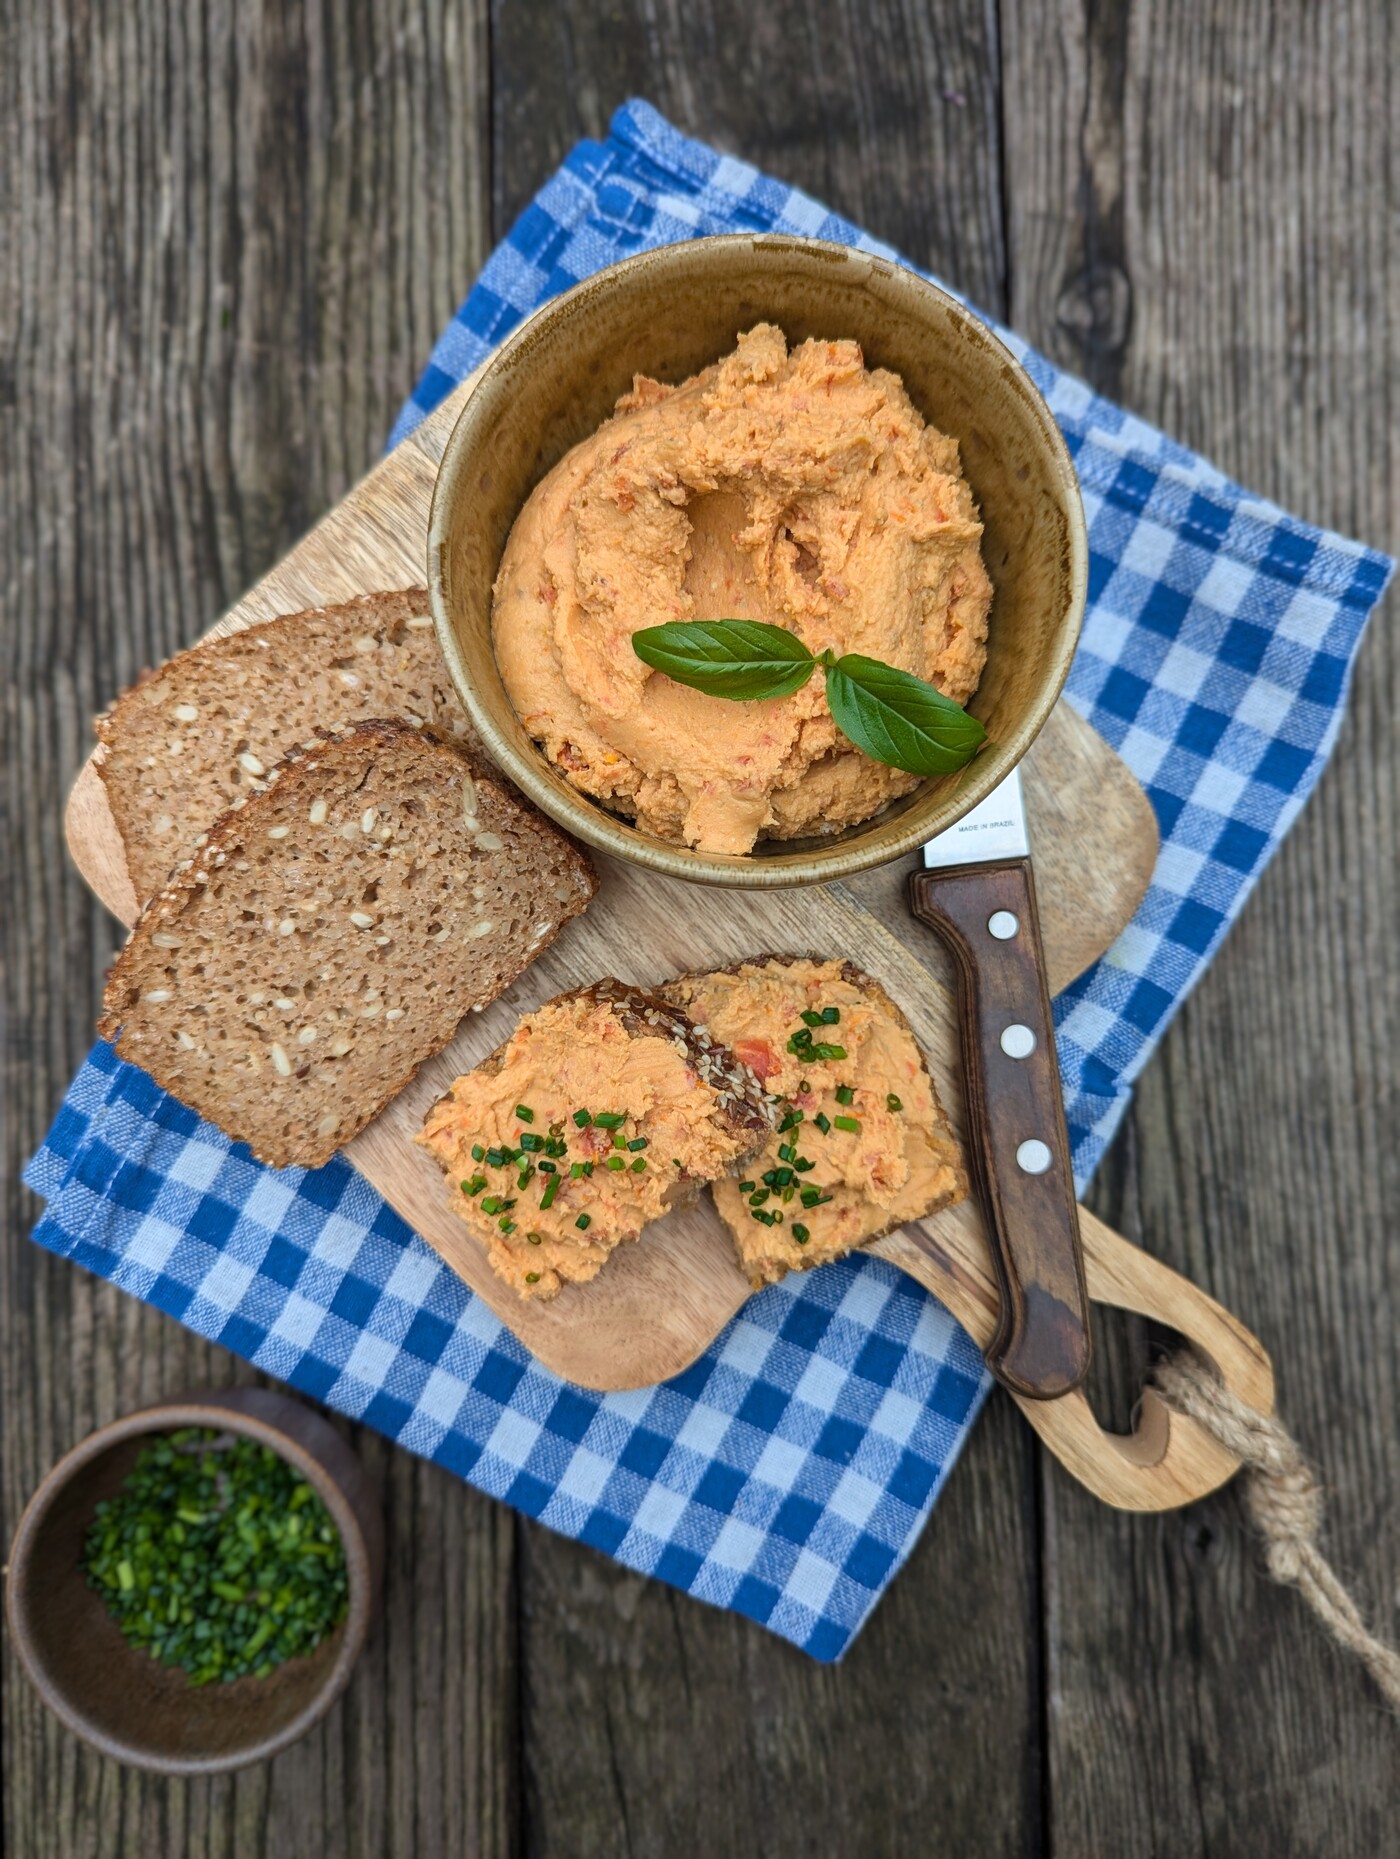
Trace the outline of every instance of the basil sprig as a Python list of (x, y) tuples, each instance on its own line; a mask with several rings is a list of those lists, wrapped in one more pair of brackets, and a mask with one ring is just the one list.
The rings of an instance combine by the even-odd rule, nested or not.
[(941, 776), (966, 766), (987, 739), (982, 723), (932, 685), (912, 674), (859, 654), (812, 653), (795, 634), (764, 622), (726, 619), (709, 621), (673, 622), (637, 631), (632, 637), (633, 649), (644, 662), (682, 684), (714, 696), (743, 701), (788, 697), (803, 686), (819, 664), (825, 670), (827, 700), (836, 724), (855, 746), (874, 760), (923, 777)]

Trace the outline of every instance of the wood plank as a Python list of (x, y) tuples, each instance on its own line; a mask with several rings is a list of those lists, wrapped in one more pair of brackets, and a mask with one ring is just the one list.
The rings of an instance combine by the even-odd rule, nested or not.
[[(530, 1849), (553, 1855), (722, 1851), (785, 1854), (924, 1851), (1024, 1854), (1040, 1851), (1038, 1570), (1027, 1432), (997, 1397), (971, 1439), (923, 1542), (846, 1661), (821, 1671), (750, 1624), (712, 1614), (622, 1572), (585, 1549), (526, 1525), (524, 1749)], [(602, 134), (612, 109), (630, 94), (646, 95), (677, 124), (809, 189), (997, 310), (1003, 306), (995, 50), (986, 9), (967, 0), (861, 8), (849, 0), (745, 6), (732, 0), (579, 8), (554, 4), (499, 8), (493, 24), (494, 226), (498, 235), (579, 134)], [(975, 1665), (951, 1654), (956, 1637), (980, 1649)], [(892, 1783), (889, 1750), (909, 1751)]]
[[(1363, 3), (1117, 8), (1003, 6), (1012, 320), (1053, 354), (1301, 514), (1394, 548), (1400, 537), (1400, 252), (1392, 235), (1400, 104), (1400, 23), (1393, 9)], [(1400, 1003), (1391, 956), (1400, 889), (1392, 848), (1400, 825), (1394, 727), (1400, 660), (1393, 626), (1377, 625), (1362, 652), (1353, 703), (1333, 768), (1150, 1069), (1096, 1202), (1106, 1217), (1235, 1307), (1247, 1310), (1276, 1359), (1281, 1412), (1322, 1468), (1330, 1502), (1324, 1542), (1376, 1623), (1394, 1635), (1400, 1579), (1400, 1360), (1395, 1313)], [(1324, 1640), (1295, 1597), (1269, 1584), (1233, 1497), (1211, 1500), (1172, 1520), (1107, 1519), (1052, 1469), (1045, 1480), (1051, 1842), (1055, 1850), (1347, 1854), (1383, 1848), (1400, 1812), (1394, 1733), (1358, 1670)], [(1138, 1330), (1112, 1336), (1116, 1400), (1141, 1372), (1150, 1340)]]
[[(0, 143), (6, 176), (0, 232), (0, 698), (5, 750), (0, 812), (8, 847), (0, 921), (7, 1002), (3, 1087), (4, 1249), (0, 1325), (4, 1541), (41, 1473), (91, 1427), (167, 1392), (255, 1377), (227, 1353), (27, 1242), (38, 1205), (16, 1180), (89, 1043), (102, 974), (118, 935), (64, 857), (56, 803), (87, 752), (90, 717), (114, 689), (191, 638), (364, 471), (489, 239), (485, 0), (153, 5), (96, 10), (60, 3), (7, 15), (0, 59)], [(514, 1520), (450, 1476), (351, 1430), (385, 1499), (390, 1534), (385, 1614), (345, 1699), (316, 1733), (270, 1765), (217, 1781), (165, 1782), (101, 1761), (50, 1718), (7, 1656), (3, 1694), (5, 1850), (33, 1859), (79, 1855), (340, 1855), (514, 1851), (518, 1843)]]

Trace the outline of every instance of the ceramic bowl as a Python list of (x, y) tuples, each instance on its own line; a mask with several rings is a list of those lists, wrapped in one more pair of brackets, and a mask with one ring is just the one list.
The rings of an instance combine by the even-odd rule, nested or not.
[[(10, 1553), (7, 1600), (12, 1641), (43, 1701), (78, 1735), (117, 1761), (171, 1775), (209, 1774), (234, 1769), (271, 1756), (304, 1734), (343, 1692), (367, 1634), (383, 1566), (383, 1522), (358, 1459), (326, 1420), (297, 1400), (273, 1390), (244, 1388), (203, 1393), (153, 1406), (101, 1428), (82, 1441), (47, 1474), (22, 1516)], [(347, 1618), (307, 1657), (285, 1661), (266, 1676), (191, 1688), (182, 1670), (164, 1667), (127, 1642), (80, 1567), (83, 1545), (97, 1503), (114, 1496), (150, 1437), (190, 1426), (219, 1428), (256, 1439), (290, 1462), (325, 1502), (344, 1543), (349, 1583)]]
[[(665, 246), (603, 270), (540, 309), (488, 362), (452, 431), (439, 468), (430, 518), (428, 576), (437, 633), (456, 688), (489, 753), (524, 793), (566, 830), (605, 853), (675, 877), (727, 887), (778, 888), (836, 879), (893, 859), (947, 828), (986, 796), (1022, 757), (1052, 709), (1068, 671), (1083, 613), (1088, 546), (1076, 477), (1061, 434), (1027, 372), (988, 328), (951, 297), (896, 263), (829, 243), (774, 236), (736, 234)], [(963, 467), (982, 512), (984, 560), (995, 588), (986, 669), (970, 707), (987, 728), (991, 744), (964, 771), (925, 784), (868, 822), (820, 839), (763, 842), (747, 857), (708, 854), (659, 840), (580, 793), (543, 758), (513, 709), (494, 661), (491, 636), (492, 586), (511, 526), (534, 486), (569, 448), (596, 430), (637, 373), (676, 383), (732, 349), (738, 333), (765, 319), (780, 324), (792, 344), (808, 337), (855, 337), (868, 365), (893, 369), (926, 419), (959, 441)]]

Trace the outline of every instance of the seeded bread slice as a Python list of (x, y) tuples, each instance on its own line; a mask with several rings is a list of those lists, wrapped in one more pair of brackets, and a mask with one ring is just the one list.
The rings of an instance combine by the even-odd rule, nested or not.
[(318, 1166), (359, 1131), (410, 1079), (421, 1062), (448, 1042), (464, 1014), (493, 1000), (588, 903), (596, 887), (591, 865), (580, 849), (434, 733), (396, 720), (375, 720), (293, 752), (272, 772), (265, 788), (222, 816), (188, 863), (148, 905), (109, 977), (100, 1031), (166, 1089), (274, 1165)]
[[(849, 961), (764, 954), (719, 970), (685, 975), (660, 990), (724, 1041), (760, 1076), (782, 1111), (774, 1134), (743, 1175), (715, 1182), (714, 1202), (733, 1239), (740, 1266), (756, 1289), (794, 1271), (824, 1263), (965, 1198), (969, 1183), (958, 1146), (911, 1026), (880, 983)], [(800, 1015), (826, 1008), (841, 1016), (832, 1023), (809, 1028)], [(789, 1041), (807, 1034), (810, 1057), (790, 1050)], [(804, 1205), (803, 1195), (821, 1197), (816, 1205)], [(858, 1125), (854, 1130), (839, 1127), (836, 1118)], [(842, 1058), (820, 1056), (835, 1048)]]
[(194, 849), (199, 834), (239, 797), (262, 786), (266, 771), (297, 745), (313, 740), (319, 727), (341, 728), (364, 719), (398, 716), (427, 723), (448, 738), (475, 750), (476, 738), (455, 696), (434, 633), (425, 588), (369, 595), (335, 607), (289, 615), (182, 651), (119, 698), (95, 726), (103, 751), (98, 764), (138, 898), (146, 900)]
[(432, 1107), (417, 1140), (444, 1168), (451, 1205), (485, 1247), (494, 1271), (526, 1298), (553, 1298), (565, 1284), (591, 1280), (620, 1244), (636, 1239), (648, 1223), (695, 1200), (700, 1183), (717, 1177), (755, 1153), (773, 1128), (774, 1104), (745, 1065), (677, 1008), (654, 995), (611, 978), (555, 998), (522, 1019), (512, 1036)]

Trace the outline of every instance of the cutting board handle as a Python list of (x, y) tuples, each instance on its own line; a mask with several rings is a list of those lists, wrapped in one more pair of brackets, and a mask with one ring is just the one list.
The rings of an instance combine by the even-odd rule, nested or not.
[[(1144, 1387), (1131, 1433), (1118, 1435), (1101, 1428), (1081, 1388), (1049, 1402), (1012, 1396), (1048, 1448), (1085, 1487), (1110, 1505), (1125, 1510), (1160, 1511), (1195, 1501), (1222, 1485), (1238, 1470), (1241, 1462), (1196, 1423), (1170, 1408), (1151, 1387)], [(1275, 1387), (1270, 1359), (1262, 1344), (1232, 1315), (1192, 1283), (1123, 1238), (1081, 1206), (1078, 1215), (1089, 1300), (1146, 1316), (1178, 1332), (1214, 1368), (1228, 1389), (1262, 1414), (1272, 1413)], [(996, 1324), (995, 1295), (939, 1245), (936, 1224), (905, 1229), (898, 1251), (886, 1253), (948, 1306), (980, 1346)]]

